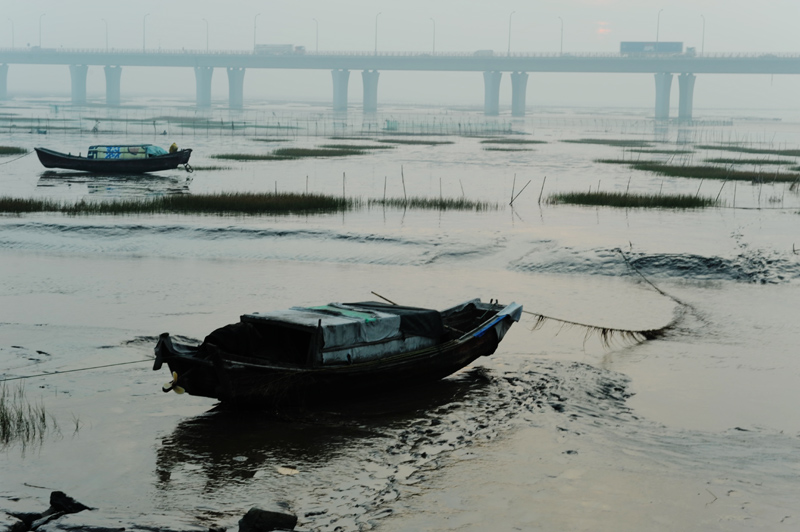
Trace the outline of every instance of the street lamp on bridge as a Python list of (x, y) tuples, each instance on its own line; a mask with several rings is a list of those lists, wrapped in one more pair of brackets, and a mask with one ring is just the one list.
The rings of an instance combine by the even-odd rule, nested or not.
[(319, 49), (319, 24), (316, 18), (311, 19), (315, 22), (315, 52), (318, 53)]
[(206, 26), (206, 51), (208, 54), (209, 48), (209, 24), (206, 18), (201, 19), (205, 22)]
[(43, 47), (42, 46), (42, 19), (45, 15), (45, 13), (41, 13), (39, 17), (39, 48)]
[(435, 19), (431, 18), (430, 19), (433, 24), (433, 39), (432, 50), (432, 54), (435, 54), (436, 36), (436, 24)]
[(144, 15), (143, 20), (143, 54), (146, 50), (146, 22), (147, 18), (150, 14), (148, 13)]
[(256, 42), (256, 35), (257, 19), (259, 15), (260, 17), (260, 13), (259, 13), (254, 16), (254, 21), (253, 40), (253, 48), (255, 52)]
[(374, 54), (377, 55), (377, 51), (378, 33), (378, 18), (382, 13), (383, 12), (378, 12), (375, 17), (375, 45)]
[(702, 31), (701, 50), (701, 54), (705, 53), (704, 52), (705, 29), (705, 19), (704, 15), (701, 15), (702, 21)]
[(657, 20), (657, 26), (656, 43), (660, 42), (659, 41), (660, 20), (660, 17), (662, 10), (663, 12), (663, 8), (658, 11)]
[(511, 27), (512, 17), (515, 12), (516, 11), (512, 11), (509, 16), (508, 35), (508, 48), (507, 55), (510, 56), (511, 44)]
[(108, 33), (108, 24), (105, 18), (101, 19), (104, 22), (105, 26), (105, 40), (106, 48), (106, 52), (107, 54), (109, 50)]

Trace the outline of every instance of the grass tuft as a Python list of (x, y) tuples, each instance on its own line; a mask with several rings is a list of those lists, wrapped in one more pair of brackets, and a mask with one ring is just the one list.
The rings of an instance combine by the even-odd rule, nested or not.
[(229, 166), (209, 165), (200, 165), (198, 166), (192, 166), (193, 169), (197, 171), (214, 171), (229, 170), (233, 168)]
[(800, 149), (770, 149), (750, 148), (742, 146), (720, 145), (698, 145), (695, 149), (728, 151), (741, 153), (754, 154), (758, 154), (787, 156), (800, 157)]
[(653, 145), (647, 141), (637, 140), (632, 140), (620, 139), (616, 140), (612, 139), (569, 139), (561, 141), (567, 143), (590, 144), (605, 145), (619, 147), (636, 147), (645, 148), (650, 147)]
[(23, 446), (36, 442), (41, 443), (49, 430), (57, 431), (58, 427), (52, 417), (48, 417), (43, 405), (32, 403), (26, 398), (24, 387), (19, 386), (16, 390), (12, 390), (2, 382), (0, 386), (0, 446), (5, 446), (13, 442), (20, 442)]
[(630, 167), (639, 170), (646, 171), (665, 176), (739, 181), (792, 182), (800, 180), (800, 174), (792, 173), (779, 173), (773, 172), (733, 170), (725, 167), (711, 166), (671, 165), (653, 162), (633, 162)]
[(432, 146), (439, 145), (454, 144), (454, 141), (440, 141), (430, 140), (408, 139), (377, 139), (377, 142), (393, 144), (412, 145), (425, 145)]
[(717, 201), (711, 198), (690, 195), (635, 194), (620, 192), (570, 192), (551, 195), (547, 199), (548, 204), (566, 204), (596, 206), (605, 206), (627, 208), (666, 208), (685, 209), (710, 207), (718, 205)]
[(705, 162), (716, 164), (726, 164), (757, 165), (790, 165), (795, 164), (793, 161), (773, 159), (753, 159), (731, 158), (713, 158), (709, 159), (705, 159)]
[(252, 154), (230, 153), (224, 153), (222, 154), (209, 155), (213, 159), (239, 161), (242, 162), (267, 160), (289, 160), (294, 159), (297, 157), (279, 156), (268, 154)]
[(391, 149), (395, 149), (395, 146), (389, 145), (364, 145), (342, 144), (327, 144), (319, 146), (320, 148), (336, 150), (370, 150)]
[(362, 155), (367, 152), (362, 148), (349, 147), (345, 148), (280, 148), (273, 151), (272, 154), (279, 157), (295, 158), (316, 157), (336, 157), (356, 155)]
[[(594, 162), (609, 164), (621, 164), (628, 165), (633, 169), (650, 172), (663, 176), (702, 179), (728, 180), (732, 181), (795, 182), (800, 180), (800, 173), (752, 171), (735, 170), (720, 166), (678, 165), (672, 165), (655, 161), (638, 161), (634, 159), (598, 159)], [(796, 171), (800, 167), (791, 169)]]
[(7, 146), (0, 146), (0, 156), (20, 155), (27, 154), (30, 150), (23, 148), (19, 147)]
[(422, 209), (447, 210), (471, 210), (476, 211), (495, 210), (499, 207), (495, 203), (468, 200), (464, 198), (442, 198), (434, 199), (414, 197), (407, 199), (373, 199), (369, 200), (317, 194), (283, 193), (223, 193), (204, 195), (175, 195), (141, 198), (93, 201), (81, 200), (69, 203), (45, 199), (23, 199), (0, 196), (0, 212), (18, 214), (40, 212), (55, 212), (71, 215), (179, 214), (244, 214), (248, 215), (281, 214), (317, 214), (347, 211), (365, 207), (381, 206)]
[(497, 203), (469, 200), (465, 198), (434, 198), (411, 197), (407, 198), (399, 198), (371, 199), (366, 202), (369, 207), (375, 206), (399, 208), (409, 208), (435, 210), (487, 211), (492, 210), (498, 210), (499, 206)]
[(694, 153), (693, 150), (681, 149), (674, 150), (662, 149), (649, 149), (636, 148), (628, 150), (628, 153), (644, 153), (657, 154), (678, 155), (682, 155)]
[(493, 138), (491, 139), (481, 140), (481, 144), (546, 144), (546, 141), (534, 140), (528, 139), (506, 138)]

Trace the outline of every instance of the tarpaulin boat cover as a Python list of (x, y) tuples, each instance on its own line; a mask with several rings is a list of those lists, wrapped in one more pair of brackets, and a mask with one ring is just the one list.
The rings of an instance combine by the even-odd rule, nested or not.
[(147, 144), (141, 145), (98, 145), (89, 147), (88, 158), (93, 159), (138, 159), (163, 155), (168, 155), (167, 151), (158, 146)]
[(309, 308), (296, 307), (286, 310), (242, 315), (241, 321), (253, 323), (266, 323), (306, 329), (321, 329), (323, 340), (323, 350), (328, 351), (351, 346), (387, 341), (406, 335), (422, 336), (437, 339), (442, 335), (443, 331), (441, 316), (437, 311), (407, 307), (386, 306), (378, 303), (332, 304)]

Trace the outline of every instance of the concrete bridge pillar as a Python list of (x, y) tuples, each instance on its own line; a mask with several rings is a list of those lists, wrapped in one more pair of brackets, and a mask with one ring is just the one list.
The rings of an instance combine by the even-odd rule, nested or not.
[(72, 104), (77, 105), (85, 104), (87, 100), (86, 95), (86, 84), (88, 69), (88, 65), (70, 65), (69, 67), (71, 79), (71, 98)]
[(527, 86), (528, 74), (524, 72), (511, 72), (512, 92), (512, 116), (517, 117), (524, 117), (526, 110), (526, 88)]
[(243, 85), (245, 72), (244, 68), (229, 67), (227, 69), (229, 88), (229, 107), (239, 109), (243, 108)]
[(495, 116), (499, 115), (499, 90), (502, 74), (502, 72), (496, 71), (487, 71), (483, 73), (484, 78), (485, 90), (484, 115), (489, 116)]
[(0, 67), (0, 100), (7, 100), (7, 83), (8, 65), (3, 63)]
[(104, 68), (106, 83), (106, 104), (110, 106), (119, 106), (121, 102), (121, 76), (122, 70), (120, 66), (105, 66)]
[(679, 84), (679, 113), (678, 117), (680, 121), (692, 121), (693, 101), (693, 92), (696, 76), (690, 73), (679, 74), (678, 80)]
[(211, 83), (213, 72), (213, 67), (204, 67), (196, 66), (194, 68), (196, 80), (196, 103), (197, 107), (210, 107), (211, 103)]
[[(346, 111), (348, 106), (348, 92), (349, 70), (337, 69), (338, 70), (331, 70), (333, 83), (333, 111)], [(376, 82), (376, 91), (377, 89), (377, 80)]]
[(362, 70), (363, 94), (363, 112), (376, 112), (378, 107), (377, 103), (378, 87), (379, 72), (375, 70)]
[(655, 117), (657, 120), (668, 119), (669, 117), (670, 103), (670, 94), (672, 78), (672, 73), (656, 73), (655, 76), (656, 94), (655, 105)]

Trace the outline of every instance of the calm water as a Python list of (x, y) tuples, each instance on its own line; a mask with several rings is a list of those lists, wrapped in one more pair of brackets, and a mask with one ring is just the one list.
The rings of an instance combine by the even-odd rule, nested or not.
[[(483, 213), (370, 210), (327, 216), (253, 217), (142, 216), (121, 217), (1, 216), (0, 229), (0, 377), (16, 376), (149, 359), (157, 334), (165, 331), (196, 339), (247, 312), (372, 297), (372, 290), (401, 303), (439, 308), (473, 297), (521, 302), (529, 311), (600, 326), (636, 329), (658, 328), (681, 316), (665, 339), (634, 345), (619, 341), (608, 347), (579, 329), (551, 325), (534, 332), (530, 316), (513, 328), (495, 355), (425, 392), (309, 410), (237, 414), (215, 409), (213, 401), (159, 392), (167, 372), (153, 373), (149, 362), (22, 381), (29, 396), (42, 400), (60, 428), (38, 445), (7, 447), (2, 455), (0, 501), (13, 494), (43, 500), (55, 488), (126, 523), (223, 524), (232, 527), (251, 505), (289, 510), (300, 517), (300, 528), (318, 530), (560, 530), (785, 530), (797, 522), (800, 378), (797, 353), (800, 195), (788, 185), (713, 182), (655, 176), (594, 160), (639, 157), (695, 163), (739, 154), (701, 149), (685, 155), (635, 154), (623, 148), (561, 142), (581, 138), (645, 140), (668, 150), (734, 142), (757, 148), (800, 148), (800, 120), (795, 111), (701, 112), (694, 126), (656, 126), (645, 111), (549, 109), (522, 121), (490, 120), (468, 110), (390, 109), (375, 118), (330, 115), (323, 108), (258, 106), (244, 113), (208, 112), (150, 101), (121, 110), (73, 109), (48, 102), (5, 102), (0, 122), (1, 144), (81, 152), (94, 143), (148, 142), (194, 148), (191, 164), (225, 169), (164, 172), (153, 178), (57, 177), (44, 171), (34, 156), (0, 158), (0, 182), (5, 195), (69, 200), (228, 191), (311, 191), (374, 198), (404, 194), (423, 196), (460, 196), (497, 202), (501, 209)], [(451, 145), (403, 145), (358, 157), (246, 163), (214, 160), (216, 153), (265, 153), (277, 147), (363, 142), (328, 139), (372, 133), (386, 120), (397, 120), (401, 138), (447, 140)], [(727, 207), (698, 211), (624, 210), (538, 205), (539, 194), (597, 189), (719, 195)], [(541, 140), (545, 144), (511, 145), (528, 151), (485, 151), (488, 135)], [(684, 304), (659, 294), (626, 264), (626, 259), (659, 288)], [(511, 209), (508, 199), (530, 181)]]

